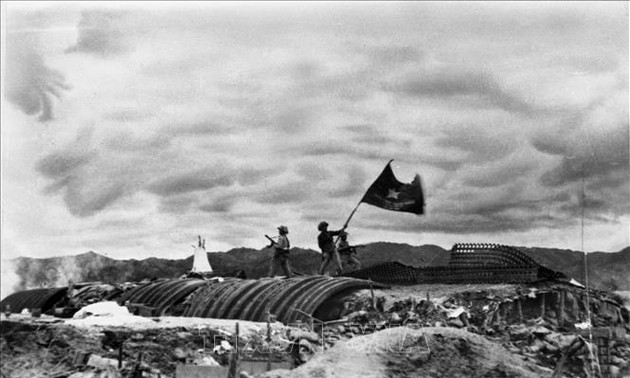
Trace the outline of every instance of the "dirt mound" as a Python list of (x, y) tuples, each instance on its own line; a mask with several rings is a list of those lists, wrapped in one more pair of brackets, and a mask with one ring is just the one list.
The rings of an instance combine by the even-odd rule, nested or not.
[(512, 353), (504, 348), (487, 340), (481, 336), (459, 329), (436, 327), (417, 329), (398, 327), (377, 332), (371, 335), (361, 336), (339, 343), (329, 350), (316, 356), (306, 364), (292, 371), (278, 370), (267, 373), (264, 377), (294, 378), (309, 377), (431, 377), (437, 376), (460, 377), (529, 377), (534, 378), (551, 374), (551, 371), (526, 361), (523, 357)]

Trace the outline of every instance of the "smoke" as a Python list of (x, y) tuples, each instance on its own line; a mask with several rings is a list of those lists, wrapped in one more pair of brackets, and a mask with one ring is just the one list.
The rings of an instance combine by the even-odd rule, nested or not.
[(20, 282), (20, 278), (17, 272), (17, 265), (15, 260), (4, 259), (0, 261), (1, 266), (0, 283), (0, 299), (3, 299), (7, 296), (19, 290)]
[(78, 52), (94, 54), (103, 57), (107, 57), (127, 51), (126, 38), (132, 31), (136, 30), (130, 23), (123, 12), (117, 11), (92, 10), (90, 11), (84, 11), (78, 26), (79, 32), (79, 36), (76, 44), (65, 51), (68, 53)]
[(70, 281), (74, 282), (97, 281), (102, 279), (102, 273), (104, 265), (103, 257), (92, 253), (87, 253), (81, 255), (42, 259), (24, 258), (19, 258), (6, 265), (6, 272), (4, 262), (2, 268), (2, 287), (4, 296), (5, 282), (5, 272), (6, 278), (7, 288), (10, 288), (11, 292), (44, 287), (67, 287)]
[(28, 115), (39, 115), (39, 120), (43, 122), (53, 119), (53, 108), (54, 100), (61, 98), (62, 92), (70, 88), (66, 83), (64, 76), (58, 71), (48, 67), (38, 49), (38, 41), (35, 36), (24, 33), (20, 34), (10, 32), (7, 36), (6, 63), (6, 96), (8, 100)]

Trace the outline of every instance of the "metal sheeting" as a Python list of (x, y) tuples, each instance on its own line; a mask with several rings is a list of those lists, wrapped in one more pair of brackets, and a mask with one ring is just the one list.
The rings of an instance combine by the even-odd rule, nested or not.
[(535, 267), (540, 265), (523, 253), (512, 247), (502, 245), (486, 243), (465, 243), (463, 244), (455, 244), (453, 247), (450, 260), (448, 265), (452, 267), (463, 267), (467, 268), (478, 267), (488, 267), (492, 266), (501, 267)]
[(454, 244), (448, 266), (421, 267), (417, 268), (396, 262), (391, 262), (379, 264), (345, 274), (347, 276), (358, 278), (368, 278), (380, 282), (411, 284), (422, 283), (446, 283), (450, 284), (473, 283), (512, 283), (533, 282), (542, 279), (548, 279), (567, 278), (564, 274), (552, 270), (538, 264), (531, 258), (515, 248), (502, 245), (486, 243)]
[(349, 272), (343, 275), (350, 277), (364, 279), (371, 279), (378, 282), (395, 283), (416, 283), (417, 280), (416, 275), (416, 268), (412, 266), (406, 265), (396, 261), (397, 262), (387, 262), (366, 267), (362, 269)]
[(342, 277), (308, 276), (285, 279), (270, 278), (255, 280), (233, 280), (211, 284), (197, 291), (191, 298), (191, 306), (183, 316), (195, 317), (235, 319), (258, 321), (265, 321), (267, 310), (277, 316), (277, 320), (286, 324), (300, 320), (309, 320), (302, 312), (311, 315), (327, 300), (339, 293), (370, 288), (370, 281)]
[(122, 295), (118, 301), (121, 305), (127, 303), (142, 304), (146, 306), (155, 308), (155, 316), (163, 315), (174, 305), (182, 301), (189, 295), (201, 287), (209, 284), (213, 281), (198, 279), (172, 279), (153, 282), (132, 289)]
[(58, 303), (66, 298), (67, 287), (61, 288), (44, 288), (22, 291), (14, 293), (8, 296), (0, 302), (0, 309), (5, 312), (8, 307), (12, 313), (19, 313), (24, 309), (41, 309), (41, 313), (45, 313), (53, 308)]

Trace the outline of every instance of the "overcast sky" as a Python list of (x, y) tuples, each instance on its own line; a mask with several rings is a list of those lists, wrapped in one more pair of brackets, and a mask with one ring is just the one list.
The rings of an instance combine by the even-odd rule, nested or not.
[(205, 236), (208, 251), (224, 251), (237, 247), (262, 248), (280, 224), (289, 226), (291, 245), (316, 249), (317, 223), (326, 219), (333, 229), (340, 227), (389, 159), (398, 180), (409, 183), (418, 172), (426, 192), (426, 215), (391, 212), (362, 203), (349, 225), (351, 243), (382, 241), (449, 246), (460, 241), (580, 249), (583, 218), (585, 251), (617, 251), (630, 245), (630, 187), (628, 101), (628, 2), (484, 2), (213, 3), (3, 2), (2, 191), (2, 257), (71, 255), (92, 250), (114, 258), (189, 257), (198, 234)]

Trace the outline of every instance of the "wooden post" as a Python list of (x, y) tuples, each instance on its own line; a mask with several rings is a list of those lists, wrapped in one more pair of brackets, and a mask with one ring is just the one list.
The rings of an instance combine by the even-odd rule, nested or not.
[(500, 306), (494, 311), (495, 319), (496, 317), (495, 323), (496, 325), (500, 325), (501, 317), (500, 310), (501, 310)]
[(270, 312), (268, 307), (267, 312), (267, 340), (269, 349), (268, 349), (267, 370), (268, 371), (272, 370), (271, 369), (271, 326), (270, 321), (271, 323), (271, 317)]
[(123, 343), (121, 342), (119, 347), (118, 362), (118, 367), (119, 371), (122, 367), (123, 351)]
[(559, 315), (558, 323), (561, 327), (562, 326), (564, 325), (564, 321), (565, 315), (564, 317), (565, 305), (565, 293), (564, 291), (560, 291), (560, 296)]
[(239, 324), (240, 323), (236, 322), (235, 331), (235, 345), (236, 361), (240, 360), (239, 359)]
[(546, 296), (544, 292), (541, 296), (542, 300), (541, 301), (541, 315), (540, 315), (543, 320), (545, 316), (545, 298)]
[(373, 284), (372, 280), (369, 280), (369, 284), (371, 296), (371, 302), (373, 311), (374, 310), (376, 310), (375, 296), (374, 293), (373, 288)]
[(519, 320), (521, 324), (524, 322), (522, 308), (521, 298), (517, 299), (517, 308), (518, 312)]

